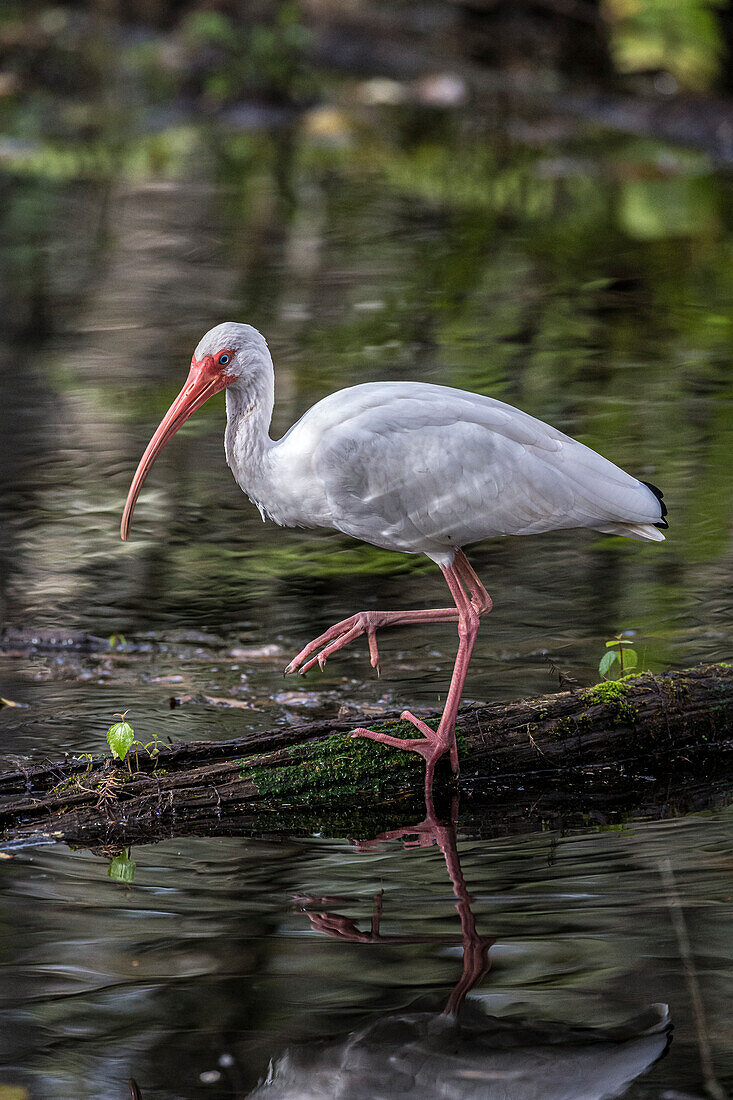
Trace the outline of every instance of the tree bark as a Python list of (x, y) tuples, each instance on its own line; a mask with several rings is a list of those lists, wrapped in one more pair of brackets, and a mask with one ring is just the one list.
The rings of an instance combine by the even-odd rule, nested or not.
[[(423, 764), (418, 755), (347, 737), (352, 728), (369, 720), (352, 718), (305, 724), (226, 741), (200, 741), (163, 747), (154, 758), (134, 749), (125, 763), (106, 757), (65, 759), (0, 774), (0, 826), (8, 839), (41, 834), (60, 839), (115, 845), (184, 834), (332, 831), (342, 835), (368, 835), (422, 815)], [(707, 805), (725, 796), (733, 771), (733, 667), (714, 665), (655, 675), (646, 674), (590, 688), (510, 703), (496, 703), (465, 708), (458, 717), (461, 765), (460, 792), (474, 831), (512, 831), (549, 823), (568, 824), (628, 813), (650, 816)], [(372, 724), (404, 737), (415, 730), (391, 717)], [(449, 771), (443, 770), (435, 783), (443, 793), (458, 793)]]

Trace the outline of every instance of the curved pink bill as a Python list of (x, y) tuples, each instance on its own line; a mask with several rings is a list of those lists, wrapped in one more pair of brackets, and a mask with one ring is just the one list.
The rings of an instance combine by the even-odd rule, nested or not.
[(140, 461), (128, 492), (121, 523), (121, 539), (127, 540), (136, 502), (150, 469), (161, 450), (187, 419), (211, 397), (229, 385), (234, 379), (226, 375), (221, 367), (216, 364), (212, 356), (207, 356), (199, 362), (193, 359), (186, 383), (164, 417), (149, 443)]

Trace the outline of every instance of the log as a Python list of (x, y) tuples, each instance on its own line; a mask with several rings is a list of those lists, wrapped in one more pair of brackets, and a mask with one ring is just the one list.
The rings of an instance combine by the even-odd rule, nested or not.
[[(369, 720), (352, 718), (305, 724), (225, 741), (199, 741), (162, 747), (155, 757), (133, 752), (129, 766), (108, 756), (31, 764), (0, 775), (0, 825), (7, 841), (41, 837), (110, 846), (187, 834), (248, 834), (329, 832), (336, 835), (367, 836), (423, 817), (423, 763), (419, 756), (348, 736), (352, 728)], [(646, 674), (523, 701), (469, 706), (460, 712), (457, 728), (461, 761), (460, 792), (465, 802), (462, 821), (483, 834), (552, 825), (587, 824), (588, 815), (602, 823), (622, 814), (651, 816), (710, 805), (727, 797), (733, 775), (733, 667), (720, 664), (652, 675)], [(414, 728), (393, 716), (370, 724), (399, 736), (414, 736)], [(457, 793), (448, 769), (438, 773), (438, 791)]]

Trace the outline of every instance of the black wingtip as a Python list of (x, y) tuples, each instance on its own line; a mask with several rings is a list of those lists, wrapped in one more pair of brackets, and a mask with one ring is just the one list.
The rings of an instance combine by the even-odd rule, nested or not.
[(650, 489), (659, 501), (661, 508), (661, 520), (653, 525), (664, 530), (668, 529), (669, 525), (664, 518), (669, 513), (663, 499), (663, 493), (658, 487), (651, 483), (644, 481), (641, 482)]

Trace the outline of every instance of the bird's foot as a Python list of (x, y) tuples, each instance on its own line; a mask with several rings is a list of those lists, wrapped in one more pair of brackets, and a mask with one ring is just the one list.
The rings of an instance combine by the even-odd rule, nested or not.
[(453, 774), (457, 776), (459, 771), (456, 741), (453, 727), (434, 730), (423, 721), (415, 716), (410, 711), (404, 710), (400, 716), (402, 720), (410, 722), (423, 736), (419, 738), (399, 738), (386, 733), (359, 728), (350, 733), (352, 738), (367, 738), (392, 747), (421, 754), (426, 762), (426, 777), (425, 784), (426, 798), (431, 797), (433, 776), (436, 762), (449, 751)]
[(297, 671), (302, 676), (317, 664), (322, 671), (328, 658), (333, 654), (361, 636), (366, 635), (369, 645), (371, 666), (380, 672), (380, 661), (376, 638), (376, 629), (386, 623), (386, 617), (391, 613), (366, 611), (358, 613), (334, 625), (303, 648), (284, 670), (286, 676)]

